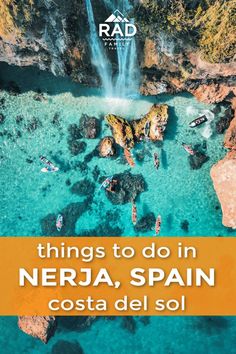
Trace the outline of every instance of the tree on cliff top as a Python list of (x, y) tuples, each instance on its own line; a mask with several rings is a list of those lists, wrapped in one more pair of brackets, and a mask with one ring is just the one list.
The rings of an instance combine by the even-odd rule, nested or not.
[(233, 60), (236, 53), (236, 0), (160, 0), (156, 1), (152, 0), (143, 0), (142, 4), (136, 8), (136, 15), (137, 21), (141, 28), (143, 34), (154, 38), (159, 33), (163, 31), (174, 38), (179, 38), (186, 42), (187, 41), (200, 50), (204, 59), (212, 63), (223, 62), (227, 62)]
[(213, 4), (204, 12), (197, 18), (194, 25), (199, 29), (200, 33), (199, 44), (204, 58), (211, 62), (222, 62), (229, 61), (235, 57), (236, 51), (236, 0), (225, 1), (223, 0), (218, 0)]

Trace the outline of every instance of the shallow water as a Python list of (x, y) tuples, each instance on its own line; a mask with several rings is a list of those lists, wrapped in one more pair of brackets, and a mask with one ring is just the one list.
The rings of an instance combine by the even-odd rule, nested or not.
[[(161, 96), (149, 98), (141, 97), (134, 99), (106, 99), (100, 96), (98, 91), (83, 88), (78, 85), (70, 84), (64, 80), (59, 81), (46, 74), (34, 75), (34, 80), (26, 75), (28, 70), (17, 71), (17, 78), (24, 93), (16, 96), (9, 95), (6, 91), (1, 91), (0, 98), (5, 98), (5, 108), (0, 109), (6, 118), (0, 129), (4, 134), (1, 138), (1, 170), (0, 183), (3, 188), (2, 207), (1, 235), (42, 235), (40, 220), (51, 213), (58, 213), (69, 204), (84, 200), (84, 198), (71, 193), (70, 188), (65, 182), (69, 179), (72, 185), (76, 182), (86, 178), (96, 184), (92, 202), (87, 204), (86, 209), (76, 222), (76, 234), (91, 233), (95, 228), (98, 235), (119, 234), (123, 236), (136, 235), (131, 220), (131, 204), (114, 206), (108, 200), (104, 192), (99, 190), (99, 182), (93, 178), (96, 171), (102, 177), (131, 170), (121, 154), (116, 159), (104, 159), (94, 156), (90, 162), (78, 167), (78, 163), (83, 162), (85, 157), (95, 149), (102, 136), (111, 135), (111, 131), (104, 121), (104, 114), (114, 113), (127, 118), (137, 118), (146, 113), (153, 103), (167, 103), (169, 107), (169, 119), (163, 145), (159, 147), (151, 142), (145, 142), (135, 145), (134, 154), (137, 163), (130, 173), (143, 175), (147, 187), (137, 200), (138, 219), (150, 212), (162, 215), (161, 235), (173, 236), (180, 235), (192, 235), (211, 236), (235, 234), (222, 226), (221, 221), (222, 216), (209, 174), (211, 166), (226, 154), (222, 146), (223, 136), (214, 134), (208, 139), (204, 139), (202, 129), (190, 129), (187, 124), (197, 116), (215, 108), (198, 102), (190, 95)], [(86, 151), (78, 156), (72, 157), (68, 147), (68, 126), (73, 123), (78, 123), (82, 114), (98, 117), (102, 124), (102, 131), (99, 139), (84, 139), (87, 145)], [(188, 160), (188, 155), (181, 145), (183, 141), (192, 145), (205, 143), (209, 161), (198, 170), (191, 170)], [(42, 167), (39, 160), (40, 155), (46, 156), (61, 168), (60, 172), (53, 174), (43, 174), (39, 171)], [(45, 101), (39, 102), (33, 99), (35, 92), (29, 89), (46, 88)], [(153, 152), (158, 152), (161, 162), (159, 170), (155, 170), (153, 164)], [(38, 122), (38, 128), (32, 132), (27, 132), (27, 127), (35, 117)], [(189, 222), (189, 231), (182, 230), (181, 225), (183, 221)], [(59, 124), (52, 124), (52, 119), (57, 114), (59, 118)], [(222, 113), (218, 113), (211, 124), (213, 128), (216, 121)], [(16, 116), (23, 117), (22, 123), (16, 124)], [(10, 70), (7, 76), (9, 81), (14, 76)], [(138, 162), (137, 157), (144, 154), (144, 160)], [(107, 226), (107, 232), (105, 227), (99, 228), (101, 222)], [(146, 235), (154, 235), (151, 229)], [(63, 81), (66, 85), (63, 93)]]
[[(137, 205), (139, 218), (150, 211), (161, 215), (163, 220), (161, 235), (211, 236), (235, 234), (222, 226), (219, 204), (213, 189), (209, 173), (211, 166), (226, 154), (222, 146), (223, 136), (213, 134), (207, 141), (207, 154), (211, 159), (199, 170), (190, 170), (187, 153), (181, 148), (181, 142), (195, 144), (204, 142), (201, 130), (190, 130), (187, 123), (200, 114), (215, 107), (198, 103), (191, 95), (162, 96), (150, 98), (139, 97), (132, 100), (107, 100), (101, 97), (98, 90), (87, 89), (63, 79), (54, 79), (50, 75), (32, 70), (16, 70), (3, 65), (1, 76), (2, 80), (17, 80), (23, 93), (14, 97), (4, 90), (0, 92), (0, 98), (5, 98), (5, 108), (0, 109), (6, 118), (4, 125), (0, 126), (1, 132), (8, 131), (1, 138), (1, 170), (0, 181), (3, 193), (2, 199), (0, 235), (42, 235), (40, 220), (50, 213), (57, 213), (70, 204), (85, 199), (72, 194), (65, 181), (69, 178), (72, 184), (86, 177), (96, 184), (96, 190), (91, 203), (88, 208), (79, 218), (76, 225), (76, 233), (80, 235), (94, 228), (105, 235), (120, 230), (121, 236), (136, 235), (131, 222), (131, 205), (114, 206), (108, 201), (103, 191), (99, 192), (99, 182), (94, 180), (93, 169), (98, 168), (101, 176), (124, 172), (130, 169), (121, 156), (116, 159), (102, 159), (94, 156), (82, 173), (76, 165), (97, 146), (99, 139), (86, 141), (87, 145), (85, 153), (75, 157), (69, 153), (67, 141), (69, 124), (78, 122), (82, 113), (98, 117), (102, 122), (102, 136), (111, 134), (109, 127), (102, 121), (105, 113), (116, 113), (128, 118), (137, 118), (146, 113), (153, 103), (167, 103), (170, 107), (170, 116), (164, 142), (161, 148), (148, 142), (138, 145), (134, 152), (135, 157), (141, 150), (145, 155), (144, 161), (138, 163), (131, 173), (143, 175), (148, 189), (138, 197)], [(61, 339), (73, 342), (78, 341), (86, 354), (112, 353), (149, 354), (165, 354), (236, 353), (232, 344), (236, 338), (236, 318), (180, 317), (150, 317), (150, 324), (145, 326), (139, 318), (135, 318), (137, 328), (134, 335), (122, 328), (120, 317), (112, 321), (101, 319), (97, 320), (89, 330), (81, 332), (72, 329), (67, 331), (60, 327), (47, 346), (23, 333), (17, 327), (17, 320), (13, 317), (0, 317), (0, 353), (48, 354), (56, 342)], [(61, 166), (60, 172), (55, 174), (42, 174), (39, 159), (41, 153)], [(32, 98), (39, 87), (47, 93), (45, 102), (37, 102)], [(34, 116), (42, 123), (34, 132), (28, 132), (26, 127)], [(156, 150), (161, 157), (161, 165), (157, 172), (153, 166), (152, 155)], [(183, 231), (180, 224), (186, 219), (189, 223), (189, 232)], [(52, 120), (55, 114), (59, 115), (60, 126), (52, 125)], [(19, 114), (24, 120), (18, 125), (15, 120)], [(102, 220), (108, 228), (97, 229)], [(223, 112), (223, 110), (215, 116), (212, 127)], [(154, 235), (152, 230), (145, 235)], [(26, 159), (33, 160), (31, 164)]]
[[(150, 317), (150, 324), (144, 325), (139, 318), (135, 318), (136, 324), (136, 330), (134, 334), (122, 328), (122, 318), (117, 318), (113, 320), (98, 319), (89, 330), (85, 331), (67, 330), (59, 329), (56, 334), (47, 345), (22, 333), (17, 327), (17, 322), (16, 318), (6, 318), (0, 317), (0, 321), (1, 335), (0, 339), (1, 347), (1, 354), (50, 354), (52, 348), (58, 340), (64, 340), (68, 342), (79, 342), (85, 354), (149, 354), (213, 354), (235, 354), (236, 350), (233, 344), (236, 339), (236, 322), (234, 317), (225, 318), (215, 317), (211, 318), (207, 317)], [(63, 351), (59, 353), (67, 354)]]

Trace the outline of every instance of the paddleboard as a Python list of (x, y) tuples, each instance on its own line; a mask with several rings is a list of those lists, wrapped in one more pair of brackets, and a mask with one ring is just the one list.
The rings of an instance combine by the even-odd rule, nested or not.
[(58, 171), (59, 169), (60, 168), (56, 167), (51, 170), (47, 170), (49, 169), (45, 167), (41, 169), (41, 172), (46, 173), (53, 173)]

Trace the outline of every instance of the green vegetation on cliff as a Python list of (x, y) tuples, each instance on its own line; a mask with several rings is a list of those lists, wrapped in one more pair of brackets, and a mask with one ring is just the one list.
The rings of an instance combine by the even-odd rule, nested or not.
[(202, 51), (204, 58), (212, 62), (222, 62), (231, 60), (235, 56), (236, 52), (236, 0), (224, 1), (219, 1), (219, 0), (212, 4), (206, 11), (202, 11), (196, 21), (195, 25), (200, 31), (199, 45)]
[(154, 38), (161, 32), (165, 32), (172, 37), (181, 39), (200, 49), (204, 59), (212, 63), (227, 62), (233, 59), (236, 53), (236, 0), (157, 0), (143, 0), (142, 5), (136, 8), (136, 15), (137, 21), (141, 28), (144, 34)]
[(24, 30), (24, 24), (29, 23), (31, 19), (34, 4), (34, 0), (0, 0), (0, 37), (6, 40), (13, 36), (18, 37)]

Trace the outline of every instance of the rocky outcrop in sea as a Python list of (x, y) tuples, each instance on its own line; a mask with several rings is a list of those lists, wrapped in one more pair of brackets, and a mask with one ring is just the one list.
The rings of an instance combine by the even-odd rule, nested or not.
[(54, 334), (57, 326), (56, 319), (54, 316), (20, 316), (18, 319), (18, 325), (21, 330), (27, 334), (32, 336), (41, 340), (42, 342), (47, 343), (48, 341)]

